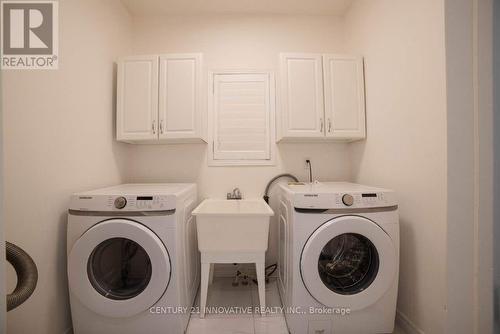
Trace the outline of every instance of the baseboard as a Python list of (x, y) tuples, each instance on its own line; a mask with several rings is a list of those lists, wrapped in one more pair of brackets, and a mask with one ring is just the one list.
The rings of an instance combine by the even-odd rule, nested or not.
[(403, 313), (398, 310), (397, 309), (396, 316), (396, 322), (399, 326), (405, 333), (406, 334), (425, 334), (425, 332), (419, 328)]

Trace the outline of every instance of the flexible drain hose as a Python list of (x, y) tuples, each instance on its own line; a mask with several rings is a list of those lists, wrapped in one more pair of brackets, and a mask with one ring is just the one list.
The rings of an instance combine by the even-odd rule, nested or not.
[(31, 257), (23, 250), (17, 246), (9, 242), (6, 242), (6, 256), (7, 260), (15, 269), (17, 276), (17, 282), (15, 290), (10, 294), (7, 295), (7, 312), (17, 307), (26, 301), (32, 294), (36, 288), (38, 276), (37, 266)]
[(271, 186), (274, 182), (280, 178), (287, 177), (292, 179), (296, 182), (299, 182), (297, 177), (289, 173), (283, 173), (285, 174), (280, 174), (274, 177), (270, 180), (266, 186), (264, 194), (264, 197), (263, 197), (267, 204), (268, 202), (269, 204), (269, 191)]

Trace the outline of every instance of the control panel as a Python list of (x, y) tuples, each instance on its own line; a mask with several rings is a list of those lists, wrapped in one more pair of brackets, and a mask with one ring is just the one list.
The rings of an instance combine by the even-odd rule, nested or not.
[(325, 209), (369, 208), (384, 207), (396, 205), (396, 201), (393, 193), (374, 192), (372, 193), (352, 192), (350, 193), (300, 193), (294, 194), (294, 207), (298, 208)]
[(172, 195), (110, 195), (78, 196), (76, 195), (71, 197), (71, 209), (75, 210), (94, 211), (156, 211), (171, 210), (175, 209), (176, 203), (176, 197)]
[(335, 194), (335, 206), (339, 207), (375, 207), (384, 206), (388, 203), (384, 199), (384, 193), (346, 193), (344, 194)]
[(148, 210), (166, 210), (168, 205), (168, 201), (167, 196), (109, 196), (108, 200), (108, 204), (112, 203), (112, 207), (116, 209), (121, 210), (125, 209), (137, 211)]
[(389, 189), (367, 186), (359, 184), (346, 182), (316, 182), (308, 184), (282, 184), (279, 186), (283, 189), (285, 196), (288, 196), (293, 206), (298, 209), (345, 210), (349, 210), (390, 207), (398, 205), (396, 194), (393, 190)]

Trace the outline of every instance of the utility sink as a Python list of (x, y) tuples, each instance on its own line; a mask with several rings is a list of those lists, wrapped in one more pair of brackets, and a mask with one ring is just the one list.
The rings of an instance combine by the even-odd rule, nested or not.
[[(269, 223), (270, 217), (275, 214), (263, 199), (232, 199), (228, 200), (216, 199), (206, 199), (191, 213), (197, 217), (197, 226), (198, 244), (201, 256), (200, 318), (204, 318), (209, 286), (213, 279), (214, 263), (255, 263), (260, 305), (262, 310), (260, 315), (265, 315), (265, 255), (268, 245)], [(237, 197), (241, 197), (236, 188), (233, 192)]]
[(238, 200), (206, 199), (191, 213), (197, 217), (197, 225), (198, 243), (200, 252), (266, 252), (268, 245), (269, 223), (270, 217), (274, 215), (273, 211), (267, 203), (261, 199), (244, 199)]

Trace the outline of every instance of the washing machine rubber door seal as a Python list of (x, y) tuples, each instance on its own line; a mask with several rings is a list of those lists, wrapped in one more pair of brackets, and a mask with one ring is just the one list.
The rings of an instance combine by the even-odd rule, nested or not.
[[(313, 298), (323, 305), (333, 308), (341, 308), (353, 310), (360, 310), (373, 304), (381, 298), (388, 290), (395, 279), (398, 265), (396, 249), (389, 235), (379, 226), (369, 219), (359, 216), (341, 216), (328, 221), (315, 230), (308, 239), (302, 251), (300, 265), (302, 279), (306, 288)], [(367, 287), (354, 294), (344, 294), (333, 291), (323, 282), (320, 275), (319, 264), (320, 256), (325, 246), (336, 237), (349, 234), (359, 235), (369, 240), (376, 250), (378, 259), (378, 266), (376, 275)]]
[[(168, 286), (170, 279), (171, 267), (169, 254), (165, 246), (155, 233), (145, 226), (137, 222), (126, 219), (110, 219), (97, 224), (90, 228), (76, 241), (68, 256), (68, 276), (70, 293), (74, 295), (88, 308), (94, 312), (109, 317), (129, 317), (148, 310), (152, 306), (162, 297)], [(136, 296), (126, 299), (112, 299), (97, 291), (89, 279), (89, 259), (97, 247), (106, 241), (115, 238), (122, 238), (131, 240), (141, 247), (149, 258), (151, 266), (151, 274), (145, 288)]]

